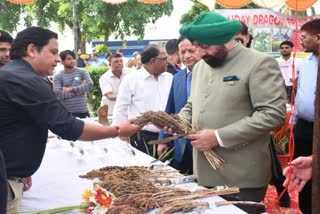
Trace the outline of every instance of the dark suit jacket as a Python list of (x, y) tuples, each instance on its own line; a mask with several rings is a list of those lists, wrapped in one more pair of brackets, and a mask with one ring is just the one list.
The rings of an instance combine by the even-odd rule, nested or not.
[[(187, 75), (187, 69), (185, 69), (180, 71), (176, 74), (174, 76), (169, 95), (165, 111), (168, 113), (172, 113), (176, 114), (179, 113), (186, 103), (188, 98), (187, 95), (186, 87)], [(174, 150), (174, 162), (178, 163), (179, 165), (182, 161), (183, 155), (185, 151), (186, 145), (191, 146), (190, 141), (184, 138), (179, 138), (181, 139), (176, 139), (174, 142), (175, 149)], [(158, 139), (162, 139), (167, 137), (169, 136), (161, 131)], [(191, 147), (190, 151), (192, 151)]]
[(169, 63), (167, 67), (167, 72), (171, 73), (173, 75), (177, 74), (179, 71), (182, 71), (178, 65), (174, 66)]

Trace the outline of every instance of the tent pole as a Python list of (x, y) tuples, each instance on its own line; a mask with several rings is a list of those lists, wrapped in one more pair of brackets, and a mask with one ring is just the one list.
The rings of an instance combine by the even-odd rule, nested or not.
[[(318, 214), (320, 209), (320, 202), (319, 204), (320, 198), (320, 157), (319, 159), (320, 151), (320, 99), (320, 63), (318, 63), (318, 68), (317, 83), (316, 87), (315, 106), (315, 115), (314, 119), (313, 136), (313, 157), (312, 170), (313, 174), (312, 179), (312, 214)], [(318, 60), (320, 61), (320, 59), (318, 56)]]

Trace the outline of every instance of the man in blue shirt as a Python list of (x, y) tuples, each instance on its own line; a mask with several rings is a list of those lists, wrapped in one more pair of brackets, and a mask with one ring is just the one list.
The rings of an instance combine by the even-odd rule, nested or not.
[[(312, 154), (314, 110), (315, 93), (316, 87), (318, 64), (317, 59), (319, 55), (320, 24), (320, 19), (315, 19), (304, 24), (301, 28), (300, 42), (305, 52), (310, 52), (313, 54), (303, 60), (299, 74), (297, 92), (295, 102), (295, 113), (294, 120), (295, 124), (294, 129), (294, 135), (295, 145), (294, 158), (301, 156), (309, 156)], [(311, 190), (312, 186), (310, 180), (299, 194), (299, 204), (300, 208), (303, 213), (311, 213)]]

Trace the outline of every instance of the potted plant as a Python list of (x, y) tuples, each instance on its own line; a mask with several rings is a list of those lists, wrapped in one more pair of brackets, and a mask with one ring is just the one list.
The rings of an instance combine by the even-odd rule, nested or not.
[(290, 127), (289, 120), (290, 122), (291, 113), (289, 110), (286, 114), (285, 124), (276, 129), (271, 132), (273, 143), (274, 143), (277, 154), (277, 156), (282, 167), (283, 168), (287, 166), (291, 156), (290, 154), (291, 148), (292, 143), (290, 139)]

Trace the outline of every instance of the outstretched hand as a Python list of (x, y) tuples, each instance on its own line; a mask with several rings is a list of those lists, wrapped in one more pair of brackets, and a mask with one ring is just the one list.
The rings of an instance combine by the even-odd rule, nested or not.
[(135, 120), (135, 118), (131, 118), (133, 119), (129, 119), (124, 121), (120, 124), (119, 125), (119, 137), (128, 137), (139, 131), (142, 127), (138, 125), (133, 124), (133, 123)]

